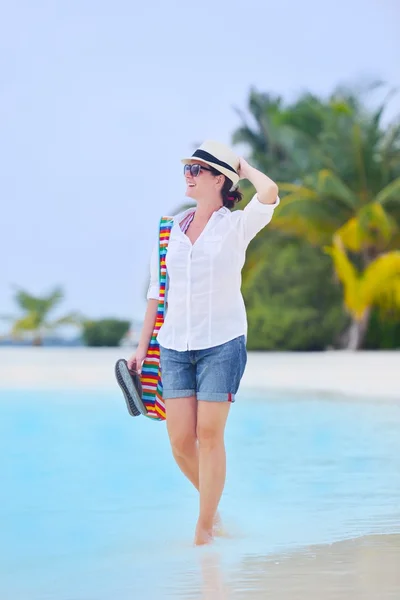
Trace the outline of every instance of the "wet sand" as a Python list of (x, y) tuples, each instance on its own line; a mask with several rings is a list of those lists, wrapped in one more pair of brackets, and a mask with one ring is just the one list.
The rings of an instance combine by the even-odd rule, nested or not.
[[(322, 394), (343, 394), (349, 396), (361, 396), (376, 399), (387, 399), (400, 400), (400, 352), (332, 352), (315, 353), (249, 353), (247, 366), (242, 382), (242, 389), (266, 392), (284, 392)], [(4, 389), (16, 388), (23, 389), (80, 388), (115, 389), (114, 366), (116, 359), (123, 357), (128, 358), (133, 350), (129, 348), (101, 348), (97, 349), (77, 348), (10, 348), (2, 347), (0, 351), (0, 387)]]
[(210, 551), (202, 557), (203, 590), (200, 596), (192, 595), (189, 589), (176, 594), (178, 598), (197, 597), (207, 600), (233, 599), (238, 600), (386, 600), (398, 600), (400, 596), (400, 534), (373, 535), (326, 545), (314, 546), (289, 554), (278, 554), (268, 557), (247, 557), (230, 576), (224, 575), (218, 561), (218, 553)]

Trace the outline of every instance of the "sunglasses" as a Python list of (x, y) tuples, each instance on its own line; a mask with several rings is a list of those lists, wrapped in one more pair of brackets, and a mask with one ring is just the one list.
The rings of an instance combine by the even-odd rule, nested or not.
[(184, 175), (190, 174), (193, 177), (198, 177), (202, 170), (204, 171), (208, 171), (212, 172), (212, 169), (207, 168), (199, 164), (185, 164), (184, 167)]

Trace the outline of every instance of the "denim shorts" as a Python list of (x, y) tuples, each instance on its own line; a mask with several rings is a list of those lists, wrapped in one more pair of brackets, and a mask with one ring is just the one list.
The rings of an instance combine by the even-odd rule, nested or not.
[(246, 366), (247, 358), (245, 336), (243, 335), (223, 344), (205, 349), (189, 351), (178, 351), (160, 346), (160, 354), (161, 374), (163, 386), (163, 398), (167, 399), (194, 396), (199, 400), (212, 401), (227, 401), (234, 402), (237, 391)]

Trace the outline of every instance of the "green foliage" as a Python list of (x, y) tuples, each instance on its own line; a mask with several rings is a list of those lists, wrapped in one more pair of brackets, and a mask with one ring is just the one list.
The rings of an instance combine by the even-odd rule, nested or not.
[[(252, 90), (249, 95), (248, 114), (239, 113), (242, 123), (233, 136), (233, 141), (247, 145), (249, 162), (264, 171), (279, 183), (282, 202), (267, 230), (260, 233), (255, 245), (259, 251), (273, 228), (322, 248), (331, 244), (334, 236), (340, 235), (343, 243), (352, 253), (352, 259), (359, 268), (366, 268), (383, 254), (400, 248), (400, 126), (398, 122), (387, 125), (382, 122), (388, 100), (387, 96), (377, 109), (367, 109), (365, 94), (378, 89), (378, 83), (360, 92), (339, 87), (327, 100), (306, 93), (292, 103), (285, 104), (282, 98)], [(333, 312), (320, 312), (321, 306), (316, 303), (311, 283), (297, 278), (305, 266), (299, 264), (304, 258), (305, 246), (294, 247), (290, 241), (289, 247), (270, 248), (276, 259), (275, 266), (260, 252), (256, 267), (251, 253), (243, 272), (251, 322), (249, 340), (252, 347), (297, 349), (324, 347), (330, 334), (332, 344), (336, 335), (330, 324), (344, 324), (344, 316), (338, 316), (338, 305)], [(335, 266), (324, 258), (325, 275), (311, 260), (316, 275), (322, 282)], [(385, 327), (381, 318), (374, 328)], [(252, 193), (246, 189), (246, 198)], [(307, 340), (302, 337), (305, 328)]]
[(17, 337), (29, 332), (33, 335), (33, 345), (42, 345), (44, 335), (55, 331), (58, 327), (66, 325), (80, 325), (81, 318), (79, 314), (75, 312), (69, 313), (60, 318), (54, 320), (50, 320), (50, 313), (61, 303), (64, 298), (64, 293), (61, 287), (56, 287), (46, 296), (40, 297), (34, 296), (21, 288), (17, 288), (14, 297), (15, 301), (22, 313), (20, 317), (7, 317), (7, 320), (12, 321), (12, 334)]
[(333, 280), (329, 258), (321, 251), (300, 240), (286, 238), (276, 232), (268, 231), (261, 240), (256, 239), (249, 249), (250, 253), (248, 269), (244, 276), (242, 289), (247, 309), (248, 319), (248, 348), (254, 350), (322, 350), (333, 343), (345, 326), (346, 320), (341, 305), (341, 297), (340, 290)]
[(391, 350), (400, 349), (400, 315), (398, 314), (386, 315), (377, 309), (376, 309), (371, 313), (369, 328), (367, 333), (364, 348), (372, 350), (380, 349)]
[(83, 337), (84, 341), (87, 346), (98, 347), (104, 346), (113, 347), (119, 346), (123, 338), (127, 333), (130, 327), (130, 322), (125, 320), (121, 320), (110, 318), (106, 319), (96, 320), (87, 320), (83, 322)]

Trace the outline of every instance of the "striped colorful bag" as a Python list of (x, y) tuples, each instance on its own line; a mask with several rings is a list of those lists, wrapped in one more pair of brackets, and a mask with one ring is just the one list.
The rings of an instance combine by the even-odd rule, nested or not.
[(160, 364), (160, 349), (157, 340), (157, 335), (164, 322), (166, 305), (166, 290), (167, 280), (166, 257), (169, 239), (173, 222), (173, 217), (162, 217), (160, 221), (159, 232), (159, 295), (157, 315), (155, 324), (146, 356), (142, 366), (142, 372), (140, 376), (143, 392), (142, 399), (147, 411), (146, 416), (154, 420), (165, 420), (165, 403), (162, 396), (162, 384)]

